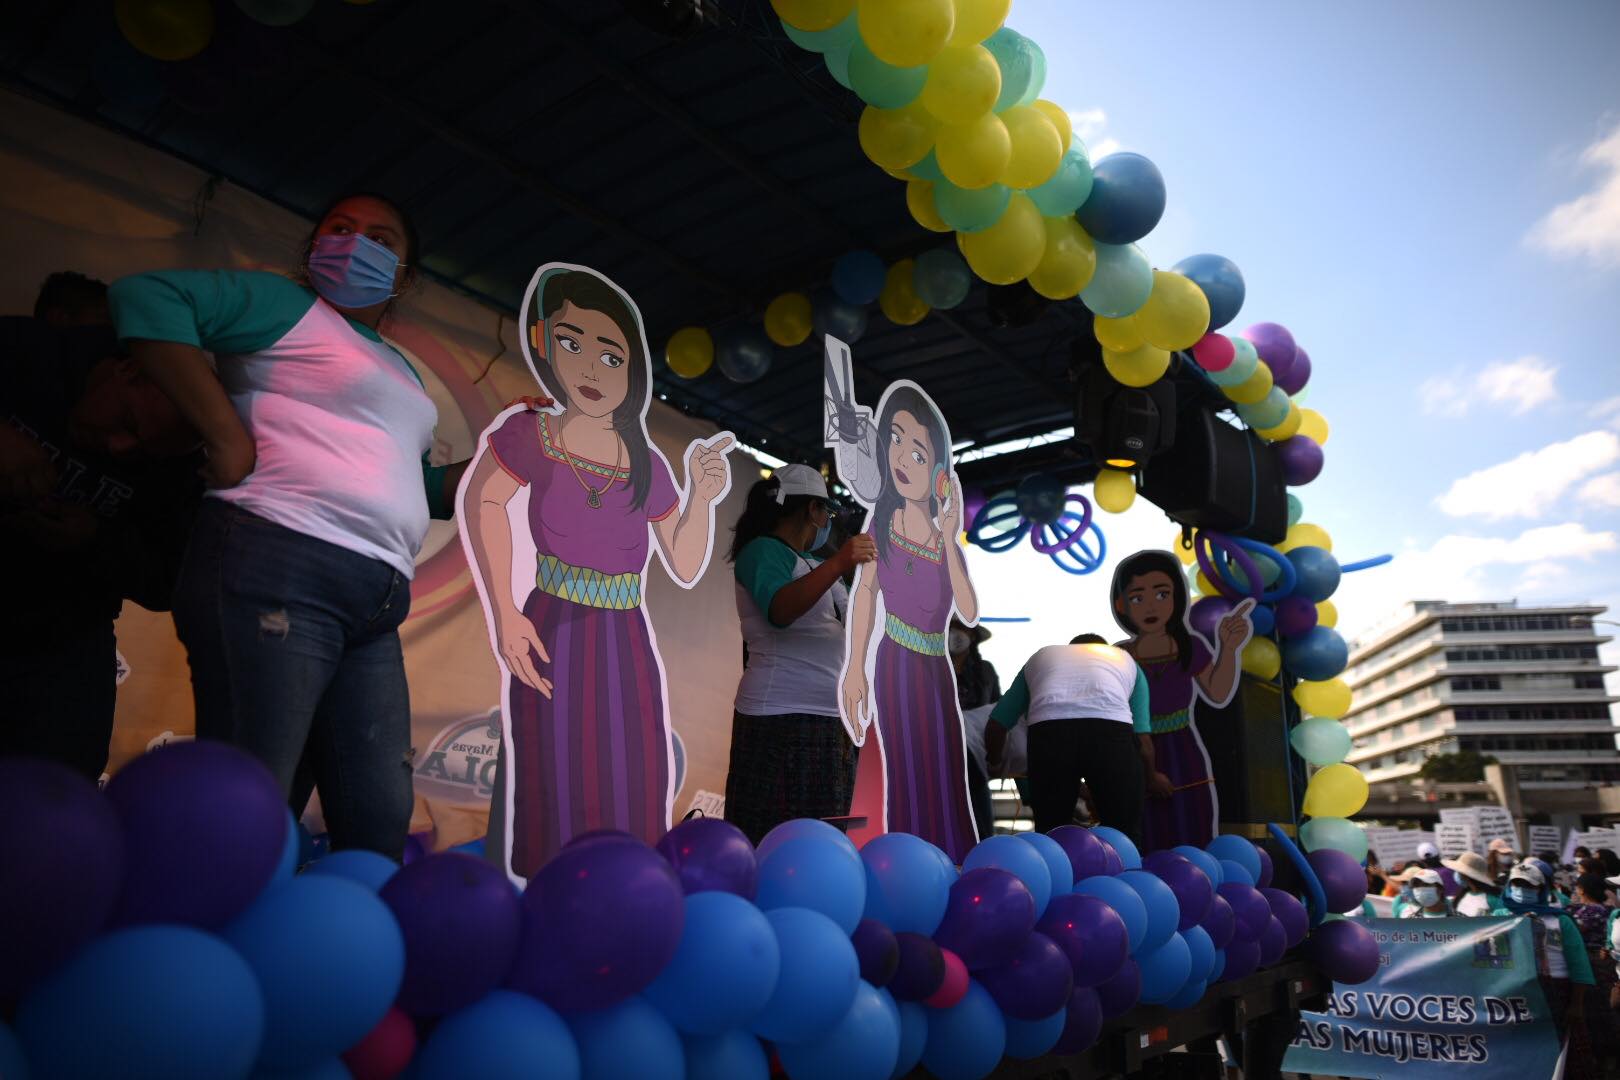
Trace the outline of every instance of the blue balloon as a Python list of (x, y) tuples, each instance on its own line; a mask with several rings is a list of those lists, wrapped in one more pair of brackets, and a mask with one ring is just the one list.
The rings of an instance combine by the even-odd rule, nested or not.
[(867, 305), (877, 300), (883, 289), (887, 274), (887, 268), (879, 255), (869, 250), (858, 250), (845, 253), (835, 261), (831, 276), (831, 284), (835, 293), (846, 303), (857, 305)]
[[(481, 837), (475, 840), (445, 849), (450, 852), (466, 854), (479, 858), (486, 858), (486, 837)], [(677, 758), (679, 760), (679, 750), (677, 749)], [(679, 761), (677, 760), (677, 768), (679, 768)], [(678, 748), (680, 744), (676, 742)]]
[(1047, 69), (1044, 53), (1037, 43), (1009, 27), (1003, 26), (982, 43), (996, 60), (1001, 72), (1002, 81), (1001, 92), (992, 110), (999, 113), (1015, 105), (1028, 104), (1038, 97), (1044, 85)]
[(1141, 971), (1142, 984), (1141, 1001), (1149, 1003), (1164, 1003), (1174, 996), (1187, 982), (1192, 969), (1192, 959), (1189, 947), (1180, 934), (1173, 933), (1160, 947), (1136, 958)]
[(1333, 628), (1317, 625), (1302, 635), (1283, 640), (1281, 647), (1284, 666), (1298, 678), (1313, 681), (1325, 681), (1335, 678), (1344, 671), (1348, 663), (1349, 652), (1347, 643)]
[(270, 886), (290, 881), (297, 872), (302, 863), (301, 854), (302, 842), (305, 834), (300, 824), (293, 817), (290, 810), (287, 811), (288, 831), (281, 858), (271, 880)]
[(838, 83), (846, 89), (851, 89), (851, 83), (849, 68), (853, 46), (829, 48), (823, 55), (823, 61), (830, 76)]
[(1200, 254), (1187, 257), (1176, 264), (1173, 269), (1195, 283), (1204, 294), (1209, 303), (1211, 314), (1209, 328), (1213, 332), (1228, 324), (1237, 316), (1245, 300), (1246, 286), (1240, 270), (1231, 260), (1216, 254)]
[(1271, 636), (1276, 627), (1275, 611), (1270, 605), (1260, 604), (1251, 609), (1250, 616), (1254, 636), (1265, 637)]
[(1031, 832), (1016, 833), (1018, 838), (1033, 846), (1046, 862), (1051, 876), (1051, 890), (1053, 896), (1073, 891), (1074, 877), (1073, 865), (1063, 846), (1046, 834)]
[(224, 929), (222, 936), (241, 954), (256, 975), (264, 996), (265, 1038), (259, 1066), (282, 1069), (305, 1065), (347, 1050), (369, 1033), (388, 1011), (400, 987), (405, 963), (404, 940), (390, 910), (374, 892), (357, 882), (334, 876), (302, 875), (284, 885), (274, 887)]
[(819, 53), (824, 53), (833, 48), (848, 48), (859, 37), (856, 16), (852, 11), (843, 21), (828, 29), (819, 31), (803, 31), (780, 19), (782, 29), (786, 36), (802, 49)]
[(947, 310), (957, 307), (967, 298), (972, 282), (972, 273), (959, 253), (955, 249), (935, 248), (922, 253), (917, 257), (913, 273), (913, 288), (919, 298), (933, 308)]
[(963, 189), (943, 178), (934, 182), (933, 194), (935, 207), (941, 218), (956, 231), (966, 233), (982, 231), (999, 221), (1010, 202), (1012, 190), (996, 182), (980, 189)]
[(1125, 870), (1136, 869), (1141, 867), (1141, 857), (1137, 846), (1128, 836), (1116, 829), (1105, 826), (1093, 826), (1090, 831), (1098, 838), (1112, 846), (1118, 854)]
[(967, 992), (957, 1004), (949, 1008), (933, 1010), (929, 1015), (928, 1035), (922, 1061), (925, 1068), (940, 1080), (977, 1080), (989, 1074), (1003, 1055), (1006, 1043), (1005, 1020), (987, 990), (976, 980), (970, 979)]
[(942, 862), (936, 846), (911, 834), (890, 832), (873, 838), (860, 852), (866, 884), (865, 916), (883, 923), (896, 932), (910, 932), (930, 937), (938, 928), (947, 908), (950, 887), (955, 878), (954, 870)]
[(765, 1005), (775, 990), (780, 970), (780, 952), (775, 933), (765, 915), (749, 901), (728, 892), (707, 891), (686, 896), (684, 928), (675, 955), (643, 993), (646, 1000), (659, 1009), (679, 1031), (714, 1036), (735, 1027), (747, 1026)]
[(1096, 243), (1096, 269), (1090, 283), (1079, 293), (1082, 303), (1096, 315), (1111, 318), (1121, 318), (1137, 312), (1147, 301), (1153, 288), (1153, 271), (1147, 256), (1135, 244), (1119, 245)]
[(1280, 424), (1287, 418), (1291, 404), (1289, 397), (1281, 388), (1273, 386), (1261, 401), (1251, 404), (1237, 404), (1236, 409), (1239, 416), (1249, 427), (1257, 429), (1271, 428)]
[[(685, 1055), (679, 1035), (661, 1012), (639, 996), (606, 1009), (568, 1014), (565, 1019), (578, 1047), (582, 1077), (589, 1078), (635, 1077), (639, 1080), (685, 1080)], [(469, 1043), (462, 1046), (462, 1075), (466, 1075), (468, 1046), (480, 1045)]]
[(376, 892), (399, 870), (399, 865), (392, 860), (378, 853), (361, 849), (350, 849), (329, 855), (309, 865), (303, 873), (309, 874), (338, 876), (357, 882)]
[(1177, 1010), (1189, 1008), (1201, 1000), (1207, 989), (1207, 982), (1202, 980), (1189, 980), (1182, 988), (1163, 1003), (1166, 1009)]
[(1191, 845), (1181, 845), (1171, 849), (1176, 853), (1188, 859), (1201, 869), (1210, 879), (1212, 886), (1218, 886), (1223, 879), (1221, 871), (1220, 860), (1208, 852)]
[(981, 868), (995, 868), (1007, 871), (1024, 883), (1034, 900), (1036, 919), (1044, 912), (1052, 893), (1052, 876), (1044, 857), (1030, 845), (1011, 835), (994, 835), (982, 841), (969, 851), (963, 862), (963, 872)]
[(1206, 982), (1215, 977), (1216, 952), (1211, 938), (1201, 926), (1195, 926), (1187, 930), (1179, 932), (1188, 945), (1192, 961), (1188, 980)]
[(896, 1001), (900, 1022), (900, 1052), (892, 1076), (904, 1076), (916, 1068), (921, 1059), (926, 1044), (928, 1028), (927, 1010), (920, 1003), (911, 1001)]
[(1063, 1033), (1067, 1018), (1067, 1007), (1043, 1019), (1030, 1021), (1005, 1018), (1006, 1036), (1005, 1055), (1022, 1061), (1040, 1057), (1051, 1051)]
[(863, 41), (858, 40), (849, 47), (847, 67), (850, 86), (862, 101), (878, 109), (897, 109), (909, 104), (919, 96), (928, 77), (928, 66), (899, 67), (885, 63), (869, 50)]
[(771, 366), (773, 351), (770, 341), (758, 328), (750, 326), (733, 326), (716, 337), (716, 364), (725, 377), (739, 384), (751, 383), (764, 376)]
[(829, 917), (847, 934), (852, 934), (859, 923), (866, 903), (866, 877), (863, 862), (851, 844), (847, 847), (819, 836), (806, 835), (782, 842), (761, 859), (756, 904), (763, 911), (784, 907), (807, 907)]
[(1255, 880), (1245, 865), (1232, 860), (1224, 859), (1220, 862), (1223, 882), (1237, 881), (1252, 887), (1255, 885)]
[(762, 861), (784, 843), (790, 840), (811, 837), (831, 843), (858, 857), (858, 851), (854, 844), (843, 831), (825, 821), (814, 818), (795, 818), (784, 822), (772, 828), (762, 839), (756, 849), (756, 858)]
[(1158, 876), (1143, 870), (1126, 870), (1118, 878), (1133, 889), (1142, 899), (1147, 911), (1148, 925), (1139, 949), (1144, 954), (1156, 950), (1174, 934), (1180, 920), (1180, 908), (1173, 891)]
[(836, 1025), (823, 1036), (798, 1043), (776, 1045), (776, 1050), (783, 1066), (794, 1080), (885, 1080), (893, 1074), (899, 1058), (901, 1035), (900, 1012), (890, 995), (862, 981), (850, 1006)]
[(248, 963), (218, 937), (190, 927), (156, 924), (113, 932), (92, 940), (63, 965), (33, 988), (15, 1015), (16, 1033), (28, 1061), (49, 1066), (51, 1076), (127, 1077), (133, 1080), (246, 1076), (259, 1054), (265, 1028), (264, 999)]
[(1108, 904), (1124, 921), (1127, 929), (1130, 952), (1134, 954), (1141, 948), (1148, 932), (1149, 920), (1147, 905), (1139, 893), (1129, 884), (1117, 877), (1098, 875), (1084, 880), (1076, 884), (1073, 891), (1079, 894), (1094, 896)]
[(1103, 244), (1119, 245), (1135, 243), (1150, 233), (1162, 217), (1166, 204), (1166, 191), (1163, 176), (1151, 160), (1139, 154), (1125, 152), (1112, 154), (1093, 164), (1094, 183), (1089, 197), (1076, 213), (1077, 220), (1095, 240)]
[(848, 1010), (861, 980), (859, 960), (849, 935), (821, 913), (803, 908), (778, 908), (765, 915), (778, 943), (781, 970), (774, 991), (750, 1023), (751, 1031), (776, 1043), (805, 1041), (829, 1030)]
[(839, 298), (830, 289), (817, 292), (813, 302), (812, 324), (816, 333), (832, 337), (849, 344), (859, 341), (866, 331), (868, 320), (868, 310), (863, 306), (849, 304)]
[[(20, 1042), (10, 1028), (0, 1021), (0, 1077), (5, 1077), (9, 1080), (29, 1080), (31, 1074), (23, 1054), (23, 1050)], [(919, 1041), (918, 1052), (920, 1057), (921, 1044)]]
[(309, 1065), (286, 1070), (254, 1070), (250, 1080), (352, 1080), (352, 1074), (340, 1057), (330, 1057)]
[(916, 178), (932, 183), (936, 183), (944, 179), (944, 175), (938, 164), (935, 152), (931, 150), (918, 162), (909, 167), (906, 171)]
[(1252, 842), (1242, 837), (1229, 834), (1223, 834), (1212, 839), (1204, 849), (1218, 860), (1227, 860), (1238, 863), (1248, 871), (1250, 885), (1260, 875), (1261, 863), (1257, 850)]
[(1314, 602), (1320, 602), (1329, 599), (1339, 586), (1341, 575), (1339, 564), (1329, 552), (1320, 547), (1306, 546), (1293, 549), (1286, 554), (1296, 572), (1296, 585), (1293, 594), (1304, 597)]
[(1287, 494), (1288, 520), (1289, 525), (1297, 524), (1303, 516), (1303, 504), (1297, 495), (1291, 493)]
[(770, 1064), (764, 1048), (757, 1037), (744, 1030), (732, 1030), (716, 1036), (681, 1035), (685, 1050), (686, 1076), (691, 1080), (713, 1077), (728, 1080), (770, 1080)]
[(1084, 149), (1077, 140), (1073, 140), (1070, 148), (1064, 155), (1054, 176), (1043, 184), (1026, 193), (1045, 217), (1059, 217), (1071, 215), (1088, 199), (1093, 186), (1093, 175), (1091, 165)]

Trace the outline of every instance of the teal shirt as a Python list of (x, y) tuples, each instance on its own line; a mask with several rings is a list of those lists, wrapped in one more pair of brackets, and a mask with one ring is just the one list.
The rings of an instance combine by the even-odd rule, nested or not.
[[(1024, 673), (1021, 669), (1010, 687), (991, 712), (991, 719), (1010, 731), (1029, 709), (1030, 695)], [(1138, 734), (1151, 733), (1151, 717), (1149, 711), (1149, 688), (1144, 674), (1138, 666), (1129, 704), (1132, 717), (1132, 730)]]
[(745, 589), (763, 615), (776, 627), (780, 628), (787, 624), (779, 623), (771, 614), (771, 604), (777, 592), (794, 580), (794, 572), (800, 559), (804, 559), (812, 568), (818, 564), (817, 560), (796, 553), (786, 542), (775, 536), (760, 536), (749, 542), (738, 555), (734, 567), (735, 580)]
[[(1561, 913), (1556, 915), (1560, 930), (1560, 940), (1570, 978), (1574, 982), (1595, 986), (1595, 979), (1584, 941), (1577, 926), (1569, 916)], [(1515, 915), (1500, 898), (1494, 898), (1490, 915)]]

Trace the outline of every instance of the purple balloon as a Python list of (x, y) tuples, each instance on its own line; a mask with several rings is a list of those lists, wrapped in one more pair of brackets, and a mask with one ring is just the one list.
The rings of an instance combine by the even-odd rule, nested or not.
[(1208, 913), (1200, 924), (1210, 937), (1212, 943), (1217, 950), (1224, 949), (1233, 938), (1235, 933), (1235, 915), (1229, 902), (1217, 890), (1217, 894), (1212, 899)]
[(274, 876), (286, 843), (290, 819), (280, 786), (264, 765), (247, 753), (218, 741), (189, 741), (170, 744), (131, 761), (109, 783), (105, 792), (121, 821), (125, 840), (126, 871), (112, 926), (162, 922), (217, 929), (248, 908)]
[(1112, 1018), (1122, 1015), (1136, 1006), (1140, 999), (1141, 987), (1141, 971), (1134, 959), (1127, 959), (1118, 972), (1110, 979), (1095, 988), (1105, 1018)]
[(1240, 334), (1254, 345), (1256, 352), (1272, 372), (1274, 382), (1287, 378), (1295, 361), (1297, 345), (1291, 333), (1282, 325), (1269, 322), (1253, 324)]
[(1275, 606), (1276, 629), (1283, 637), (1294, 637), (1306, 633), (1317, 625), (1319, 614), (1315, 603), (1305, 596), (1291, 595), (1280, 600)]
[(1123, 859), (1112, 845), (1106, 841), (1099, 841), (1103, 846), (1105, 861), (1103, 872), (1104, 876), (1116, 877), (1123, 873), (1124, 869)]
[(1287, 935), (1282, 923), (1273, 915), (1257, 941), (1259, 948), (1259, 965), (1269, 967), (1281, 959), (1287, 948)]
[(1271, 886), (1274, 874), (1274, 866), (1272, 858), (1267, 849), (1263, 845), (1255, 844), (1256, 852), (1259, 858), (1261, 869), (1256, 879), (1255, 886), (1262, 889)]
[(1086, 829), (1072, 825), (1064, 825), (1051, 830), (1047, 835), (1061, 846), (1069, 858), (1073, 871), (1074, 882), (1079, 882), (1088, 877), (1111, 873), (1107, 868), (1106, 843)]
[(405, 943), (405, 971), (396, 1002), (402, 1010), (413, 1016), (441, 1016), (474, 1003), (499, 986), (509, 973), (522, 930), (522, 905), (505, 874), (489, 862), (465, 853), (445, 853), (426, 856), (397, 871), (378, 892), (398, 923)]
[(1286, 485), (1294, 487), (1308, 484), (1318, 477), (1323, 467), (1324, 457), (1322, 448), (1314, 441), (1304, 436), (1296, 435), (1273, 445)]
[(1023, 940), (1006, 963), (975, 972), (975, 976), (1006, 1016), (1023, 1020), (1038, 1020), (1050, 1016), (1065, 1005), (1074, 989), (1073, 972), (1067, 955), (1055, 942), (1039, 932), (1031, 932)]
[(861, 979), (878, 988), (886, 987), (897, 973), (900, 961), (899, 945), (895, 933), (882, 923), (872, 919), (862, 919), (851, 938), (859, 963)]
[(406, 839), (402, 857), (402, 865), (409, 865), (431, 853), (432, 834), (427, 832), (409, 834)]
[(1206, 596), (1195, 601), (1189, 611), (1188, 622), (1192, 629), (1208, 640), (1213, 641), (1218, 640), (1217, 629), (1219, 621), (1232, 611), (1233, 603), (1222, 596)]
[(1062, 1034), (1050, 1053), (1068, 1055), (1080, 1053), (1094, 1045), (1100, 1034), (1104, 1016), (1103, 1008), (1098, 991), (1089, 988), (1077, 987), (1072, 991), (1066, 1009), (1066, 1020)]
[(1270, 908), (1263, 896), (1251, 886), (1239, 882), (1227, 881), (1218, 887), (1218, 894), (1226, 900), (1231, 907), (1235, 922), (1234, 938), (1238, 940), (1255, 941), (1264, 929), (1271, 916)]
[(563, 847), (571, 848), (605, 842), (623, 842), (635, 844), (643, 843), (639, 838), (624, 830), (608, 828), (587, 831), (573, 836)]
[(1124, 920), (1111, 906), (1098, 897), (1079, 894), (1066, 894), (1053, 897), (1035, 928), (1037, 932), (1054, 941), (1066, 955), (1073, 970), (1075, 986), (1094, 987), (1113, 977), (1127, 959), (1129, 950), (1129, 934)]
[(1309, 949), (1314, 961), (1336, 982), (1351, 985), (1362, 983), (1372, 978), (1378, 969), (1380, 959), (1378, 945), (1368, 930), (1357, 922), (1346, 919), (1332, 919), (1315, 928), (1309, 940)]
[(697, 817), (678, 824), (657, 842), (656, 848), (675, 870), (686, 895), (706, 891), (729, 892), (752, 901), (757, 891), (758, 866), (753, 845), (738, 827), (719, 818)]
[(898, 965), (887, 987), (893, 998), (904, 1001), (923, 1001), (939, 990), (945, 979), (945, 967), (941, 949), (934, 941), (922, 935), (910, 932), (895, 933), (898, 953)]
[(1358, 908), (1364, 900), (1367, 889), (1367, 878), (1365, 870), (1353, 857), (1341, 851), (1325, 848), (1307, 853), (1307, 860), (1321, 883), (1325, 893), (1327, 909), (1332, 912), (1343, 912)]
[(1312, 368), (1309, 355), (1303, 347), (1296, 347), (1293, 363), (1284, 377), (1274, 376), (1274, 383), (1290, 396), (1296, 395), (1304, 388), (1310, 377)]
[(19, 998), (25, 989), (60, 965), (105, 924), (118, 899), (125, 861), (123, 831), (112, 806), (89, 780), (64, 765), (38, 758), (0, 758), (0, 868), (6, 884), (0, 886), (0, 1003)]
[(965, 527), (971, 528), (978, 514), (989, 501), (982, 489), (969, 487), (964, 489), (962, 521)]
[(1261, 949), (1257, 941), (1234, 939), (1225, 949), (1225, 963), (1221, 976), (1221, 981), (1232, 981), (1243, 978), (1253, 973), (1259, 966)]
[(1285, 948), (1294, 948), (1303, 942), (1309, 930), (1309, 917), (1304, 905), (1294, 896), (1280, 889), (1262, 888), (1260, 892), (1267, 902), (1273, 917), (1277, 919), (1285, 931)]
[(1204, 871), (1185, 857), (1170, 851), (1156, 851), (1144, 857), (1143, 867), (1158, 876), (1169, 886), (1176, 897), (1180, 911), (1177, 931), (1184, 931), (1200, 924), (1207, 913), (1214, 894), (1214, 887)]
[(946, 913), (933, 938), (939, 945), (957, 954), (971, 972), (1006, 962), (1035, 925), (1035, 904), (1029, 889), (1014, 874), (998, 868), (983, 867), (967, 871), (951, 887)]
[(565, 847), (532, 878), (523, 896), (523, 928), (508, 986), (528, 993), (557, 1008), (572, 1010), (603, 1009), (630, 998), (650, 984), (675, 954), (684, 924), (685, 909), (679, 879), (659, 853), (640, 843), (598, 842)]

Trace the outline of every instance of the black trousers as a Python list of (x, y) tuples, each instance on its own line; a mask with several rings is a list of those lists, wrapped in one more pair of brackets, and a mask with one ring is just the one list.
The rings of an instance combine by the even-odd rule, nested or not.
[(1048, 720), (1028, 726), (1028, 776), (1036, 831), (1044, 833), (1062, 825), (1071, 824), (1082, 778), (1088, 783), (1099, 823), (1122, 831), (1140, 846), (1145, 790), (1145, 778), (1135, 734), (1130, 723), (1098, 718)]

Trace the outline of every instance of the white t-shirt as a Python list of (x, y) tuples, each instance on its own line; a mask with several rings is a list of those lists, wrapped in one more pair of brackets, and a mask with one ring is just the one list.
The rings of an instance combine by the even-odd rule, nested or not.
[(1131, 698), (1135, 688), (1138, 670), (1135, 661), (1124, 651), (1111, 645), (1050, 645), (1037, 651), (1024, 666), (1021, 676), (1026, 681), (1029, 697), (1027, 716), (1030, 725), (1056, 719), (1101, 718), (1132, 724)]
[(843, 616), (849, 605), (848, 589), (839, 579), (804, 614), (786, 627), (775, 626), (761, 609), (750, 586), (756, 573), (769, 576), (773, 571), (756, 563), (784, 564), (790, 558), (793, 566), (776, 565), (775, 576), (786, 570), (797, 581), (820, 565), (775, 538), (765, 537), (753, 541), (739, 554), (735, 587), (736, 602), (748, 658), (735, 700), (736, 712), (754, 716), (801, 714), (829, 717), (839, 717), (837, 686), (845, 651)]
[(1483, 893), (1475, 893), (1471, 892), (1465, 894), (1456, 901), (1456, 911), (1459, 916), (1480, 917), (1489, 915), (1491, 903), (1489, 896)]

